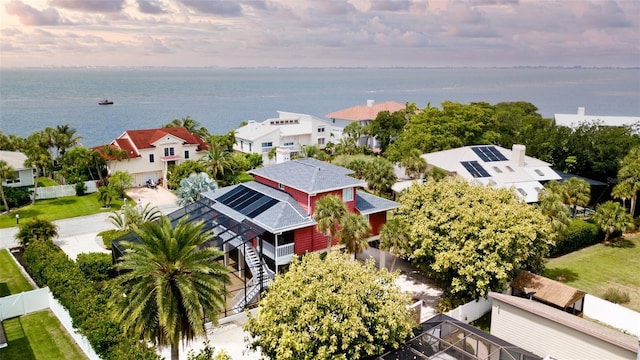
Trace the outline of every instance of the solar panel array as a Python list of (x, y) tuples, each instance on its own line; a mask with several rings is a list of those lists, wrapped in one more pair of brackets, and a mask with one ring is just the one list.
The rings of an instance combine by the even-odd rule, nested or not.
[(462, 166), (474, 177), (477, 178), (488, 177), (492, 176), (476, 161), (463, 161), (465, 162), (461, 162)]
[(472, 149), (484, 162), (503, 161), (508, 160), (500, 151), (493, 146), (481, 146), (477, 147), (472, 147)]
[(234, 189), (222, 195), (215, 200), (250, 218), (254, 218), (278, 203), (278, 200), (254, 190), (241, 185), (239, 185)]

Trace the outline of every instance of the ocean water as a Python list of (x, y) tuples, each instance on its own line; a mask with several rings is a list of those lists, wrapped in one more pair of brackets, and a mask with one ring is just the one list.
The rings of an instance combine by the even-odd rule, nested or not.
[[(368, 99), (379, 101), (415, 102), (418, 107), (437, 106), (447, 100), (465, 103), (480, 101), (492, 103), (523, 100), (533, 103), (544, 117), (553, 117), (554, 113), (575, 113), (580, 106), (586, 107), (586, 114), (632, 116), (640, 116), (640, 69), (479, 68), (361, 69), (214, 69), (210, 68), (188, 69), (4, 69), (0, 70), (0, 128), (4, 133), (25, 136), (49, 126), (67, 124), (76, 129), (83, 145), (89, 147), (107, 143), (126, 130), (158, 127), (174, 119), (189, 116), (204, 125), (213, 133), (224, 133), (237, 127), (244, 120), (260, 121), (277, 116), (278, 110), (310, 114), (323, 118), (328, 113), (355, 105), (365, 104)], [(104, 98), (112, 99), (115, 105), (99, 106), (97, 102)]]

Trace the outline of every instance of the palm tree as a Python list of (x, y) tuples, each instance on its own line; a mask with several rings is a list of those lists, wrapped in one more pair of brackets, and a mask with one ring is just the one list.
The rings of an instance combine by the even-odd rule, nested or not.
[(202, 139), (206, 139), (210, 136), (209, 131), (198, 122), (190, 117), (189, 115), (184, 118), (171, 120), (173, 121), (169, 123), (162, 126), (166, 128), (175, 127), (185, 127), (189, 132), (198, 134)]
[(369, 163), (365, 171), (365, 175), (368, 188), (372, 191), (380, 195), (389, 194), (391, 193), (391, 188), (397, 179), (394, 172), (393, 164), (388, 160), (378, 156), (375, 160)]
[(217, 188), (217, 183), (205, 173), (191, 173), (188, 178), (185, 178), (180, 181), (180, 187), (177, 191), (177, 203), (181, 206), (185, 206), (200, 199), (203, 192), (213, 190)]
[(628, 181), (622, 181), (614, 186), (611, 192), (611, 196), (617, 199), (622, 200), (622, 204), (626, 209), (626, 200), (631, 198), (631, 203), (630, 212), (631, 214), (631, 209), (635, 204), (634, 198), (635, 198), (636, 191), (634, 191), (632, 183)]
[(127, 206), (123, 207), (121, 212), (114, 211), (107, 219), (119, 230), (130, 231), (139, 226), (145, 223), (158, 221), (162, 214), (158, 208), (150, 205), (151, 204), (147, 204), (143, 207), (133, 206)]
[(58, 227), (54, 224), (51, 221), (37, 218), (33, 218), (28, 220), (21, 224), (15, 237), (20, 243), (21, 245), (26, 247), (31, 241), (52, 241), (52, 239), (58, 236)]
[(539, 194), (538, 205), (544, 215), (548, 217), (553, 229), (559, 232), (564, 230), (569, 224), (570, 220), (567, 207), (563, 201), (562, 195), (554, 190), (553, 186), (543, 188)]
[(411, 178), (422, 177), (421, 175), (425, 174), (427, 169), (428, 164), (425, 159), (421, 157), (421, 151), (417, 149), (412, 149), (409, 154), (400, 161), (400, 165), (405, 168), (405, 174)]
[(106, 161), (110, 163), (109, 166), (109, 173), (113, 172), (110, 165), (112, 161), (120, 161), (126, 159), (128, 155), (126, 151), (117, 147), (108, 145), (104, 145), (101, 150), (102, 155), (104, 156)]
[(621, 231), (632, 230), (634, 227), (633, 219), (619, 203), (611, 201), (607, 201), (597, 207), (596, 211), (592, 218), (595, 223), (605, 232), (604, 242), (607, 243), (611, 235), (616, 231)]
[(80, 136), (75, 136), (76, 130), (72, 128), (67, 124), (63, 125), (58, 125), (55, 130), (54, 137), (54, 145), (57, 150), (57, 158), (65, 154), (66, 150), (78, 144), (81, 138)]
[(380, 249), (391, 252), (391, 253), (396, 255), (393, 260), (391, 267), (392, 272), (393, 271), (397, 258), (405, 255), (410, 252), (409, 234), (407, 234), (405, 225), (401, 223), (398, 218), (391, 218), (386, 221), (381, 230), (380, 237)]
[(15, 170), (13, 167), (9, 166), (7, 162), (3, 160), (0, 160), (0, 195), (2, 196), (2, 200), (5, 208), (7, 212), (10, 212), (9, 205), (8, 205), (4, 191), (4, 187), (2, 185), (4, 181), (9, 179), (13, 179), (15, 175)]
[(351, 254), (351, 259), (355, 261), (355, 256), (369, 246), (367, 239), (371, 234), (371, 226), (365, 217), (359, 214), (354, 213), (350, 213), (343, 218), (342, 225), (338, 232), (337, 236), (341, 244), (345, 245), (345, 249)]
[(335, 238), (341, 225), (343, 219), (347, 213), (347, 210), (345, 205), (341, 198), (336, 195), (326, 195), (319, 199), (315, 202), (314, 217), (317, 223), (317, 227), (318, 231), (326, 235), (328, 239), (327, 242), (327, 251), (329, 252), (331, 249), (333, 238)]
[(114, 187), (108, 186), (100, 186), (98, 189), (98, 201), (100, 201), (103, 205), (103, 207), (107, 208), (111, 206), (111, 203), (116, 196), (118, 196), (118, 192), (117, 191)]
[(640, 189), (640, 146), (636, 146), (630, 150), (628, 154), (620, 161), (620, 167), (618, 171), (618, 178), (622, 180), (622, 183), (627, 182), (631, 188), (631, 203), (630, 214), (634, 217), (637, 200), (637, 194)]
[(215, 142), (210, 144), (208, 151), (203, 158), (199, 160), (206, 166), (207, 170), (213, 179), (219, 181), (222, 177), (226, 171), (230, 169), (231, 161), (231, 157), (230, 153), (216, 143)]
[(35, 203), (36, 198), (37, 194), (38, 180), (39, 170), (42, 169), (44, 175), (46, 175), (46, 170), (51, 164), (51, 155), (49, 151), (34, 144), (26, 151), (27, 159), (25, 162), (25, 166), (29, 166), (35, 168), (36, 174), (36, 178), (34, 182), (34, 186), (32, 200), (32, 204)]
[(124, 272), (115, 280), (124, 290), (124, 295), (114, 294), (110, 302), (113, 306), (112, 318), (121, 323), (125, 331), (146, 341), (151, 341), (160, 346), (170, 345), (171, 349), (171, 360), (179, 360), (179, 341), (192, 341), (196, 336), (205, 335), (205, 317), (217, 323), (217, 315), (225, 306), (226, 285), (229, 281), (228, 271), (217, 259), (224, 254), (218, 248), (201, 246), (215, 235), (212, 231), (203, 231), (203, 221), (188, 223), (184, 217), (173, 228), (168, 217), (163, 216), (159, 222), (147, 222), (134, 230), (142, 243), (129, 243), (127, 252), (116, 266), (118, 270)]
[(573, 177), (563, 183), (563, 188), (565, 192), (565, 203), (572, 208), (572, 217), (575, 218), (577, 209), (577, 206), (586, 206), (590, 200), (590, 186), (588, 182), (579, 178)]

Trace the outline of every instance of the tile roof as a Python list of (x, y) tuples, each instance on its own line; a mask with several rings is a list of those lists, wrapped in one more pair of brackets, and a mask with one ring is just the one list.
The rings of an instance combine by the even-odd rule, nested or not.
[(230, 217), (238, 222), (248, 219), (267, 230), (273, 233), (311, 226), (317, 224), (296, 201), (290, 195), (285, 192), (254, 181), (230, 186), (206, 192), (201, 195), (216, 201), (225, 194), (239, 187), (245, 187), (254, 190), (274, 199), (278, 202), (255, 217), (249, 218), (238, 211), (217, 201), (211, 207)]
[(127, 130), (121, 137), (126, 134), (131, 140), (136, 148), (140, 149), (153, 148), (153, 143), (167, 135), (171, 135), (179, 138), (183, 140), (185, 144), (198, 145), (198, 151), (208, 148), (206, 143), (196, 133), (191, 133), (184, 127), (168, 127), (166, 128), (147, 129), (139, 130)]
[(301, 158), (252, 170), (249, 173), (265, 178), (284, 185), (310, 194), (314, 194), (352, 187), (364, 187), (367, 182), (347, 176), (354, 171), (311, 158)]
[(365, 215), (391, 210), (399, 207), (401, 205), (394, 201), (389, 200), (370, 194), (360, 190), (356, 190), (356, 209), (361, 213), (359, 214)]
[(638, 339), (634, 336), (623, 333), (617, 330), (606, 327), (595, 322), (565, 312), (542, 303), (524, 298), (493, 292), (491, 292), (487, 295), (491, 298), (513, 306), (535, 315), (542, 317), (575, 330), (602, 340), (628, 350), (634, 351), (638, 351)]
[(386, 111), (392, 113), (396, 111), (403, 110), (407, 107), (404, 104), (393, 101), (388, 101), (379, 103), (375, 102), (369, 106), (369, 104), (355, 106), (327, 114), (326, 117), (333, 119), (340, 119), (357, 121), (364, 120), (375, 120), (379, 112)]

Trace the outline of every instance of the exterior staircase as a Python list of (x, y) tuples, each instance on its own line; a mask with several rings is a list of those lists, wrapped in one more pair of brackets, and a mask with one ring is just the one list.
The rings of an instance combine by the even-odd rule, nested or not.
[(260, 290), (266, 288), (274, 277), (275, 273), (269, 268), (265, 262), (261, 260), (256, 250), (250, 242), (243, 244), (241, 239), (235, 238), (228, 243), (237, 248), (243, 255), (248, 268), (250, 270), (252, 277), (246, 284), (246, 294), (242, 290), (236, 294), (232, 300), (234, 313), (239, 313), (258, 296)]

